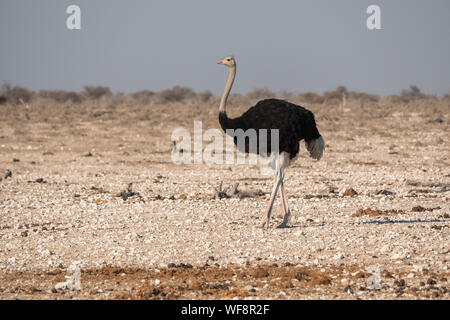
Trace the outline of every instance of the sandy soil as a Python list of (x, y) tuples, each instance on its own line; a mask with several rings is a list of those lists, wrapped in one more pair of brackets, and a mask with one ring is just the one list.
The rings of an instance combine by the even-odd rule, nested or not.
[[(271, 190), (273, 177), (261, 175), (260, 167), (247, 165), (177, 165), (171, 162), (171, 132), (180, 126), (193, 132), (193, 120), (203, 121), (203, 129), (218, 128), (216, 107), (173, 104), (141, 107), (89, 105), (83, 106), (0, 106), (0, 299), (148, 299), (209, 298), (304, 299), (448, 299), (450, 214), (450, 153), (449, 106), (388, 106), (376, 108), (350, 106), (345, 109), (317, 106), (308, 107), (315, 112), (319, 128), (327, 143), (324, 158), (318, 162), (307, 157), (302, 141), (300, 158), (286, 171), (286, 184), (292, 216), (290, 228), (280, 229), (274, 228), (281, 220), (279, 199), (275, 205), (274, 218), (269, 229), (262, 229), (260, 220)], [(66, 269), (74, 263), (80, 267), (82, 291), (55, 289), (57, 283), (65, 280)], [(239, 182), (240, 196), (219, 199), (214, 190), (221, 184), (227, 189)], [(231, 115), (238, 115), (247, 107), (229, 106)]]

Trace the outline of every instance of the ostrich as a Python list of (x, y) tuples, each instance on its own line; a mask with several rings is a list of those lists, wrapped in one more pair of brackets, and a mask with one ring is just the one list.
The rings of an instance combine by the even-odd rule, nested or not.
[[(277, 227), (282, 228), (287, 227), (291, 214), (288, 206), (284, 184), (284, 169), (290, 165), (296, 158), (299, 152), (299, 142), (304, 138), (308, 152), (312, 158), (319, 160), (322, 156), (325, 147), (325, 143), (316, 126), (314, 116), (312, 112), (302, 107), (286, 101), (277, 99), (267, 99), (259, 101), (256, 105), (252, 107), (239, 117), (235, 118), (228, 118), (226, 111), (226, 103), (234, 81), (236, 73), (236, 62), (233, 56), (229, 56), (216, 63), (229, 67), (229, 75), (219, 107), (219, 122), (223, 130), (232, 129), (234, 130), (241, 129), (245, 131), (253, 128), (257, 134), (259, 143), (259, 130), (264, 129), (268, 130), (273, 129), (279, 129), (279, 144), (278, 153), (275, 157), (277, 174), (270, 198), (263, 216), (263, 220), (262, 227), (269, 226), (270, 217), (274, 201), (279, 189), (281, 189), (281, 206), (283, 213), (283, 222)], [(247, 142), (246, 143), (244, 152), (251, 152)], [(270, 154), (270, 139), (267, 140), (267, 150)], [(233, 142), (237, 145), (236, 135)], [(256, 153), (259, 153), (259, 145), (256, 149)]]

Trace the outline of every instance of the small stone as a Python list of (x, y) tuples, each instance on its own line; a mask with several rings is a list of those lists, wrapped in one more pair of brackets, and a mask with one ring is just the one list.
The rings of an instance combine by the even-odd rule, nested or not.
[[(347, 294), (351, 294), (353, 295), (354, 293), (353, 289), (349, 286), (348, 286), (344, 288), (344, 292), (349, 293)], [(360, 294), (359, 292), (358, 294)]]
[(423, 272), (424, 268), (424, 266), (422, 265), (414, 265), (413, 267), (414, 271), (419, 272)]
[(347, 188), (349, 189), (346, 189), (343, 195), (346, 196), (355, 196), (359, 194), (352, 188)]
[(395, 253), (397, 254), (393, 254), (391, 258), (394, 260), (399, 259), (403, 259), (404, 257), (404, 255), (400, 253)]
[(12, 176), (12, 172), (8, 169), (7, 168), (6, 173), (4, 177), (5, 181), (7, 178), (11, 178)]
[(244, 286), (244, 290), (247, 291), (251, 291), (253, 289), (254, 290), (253, 286), (249, 285), (248, 284), (245, 288)]
[(346, 258), (345, 257), (342, 253), (338, 253), (334, 256), (334, 260), (338, 260)]
[(398, 286), (399, 287), (405, 287), (406, 283), (404, 279), (399, 279), (401, 280), (396, 280), (394, 281), (394, 285)]
[(54, 288), (54, 289), (59, 290), (66, 289), (67, 287), (67, 283), (65, 282), (59, 282), (61, 283), (57, 283)]
[(380, 190), (375, 193), (378, 195), (394, 195), (394, 192), (388, 190), (382, 189), (384, 190)]

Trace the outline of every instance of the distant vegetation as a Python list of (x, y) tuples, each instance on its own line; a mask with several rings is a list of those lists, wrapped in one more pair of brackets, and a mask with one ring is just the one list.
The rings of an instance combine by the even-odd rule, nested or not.
[[(157, 92), (149, 90), (143, 90), (128, 94), (112, 92), (107, 86), (85, 86), (81, 92), (58, 90), (42, 90), (35, 92), (19, 86), (13, 86), (6, 82), (0, 89), (0, 105), (5, 104), (14, 105), (32, 103), (52, 103), (77, 105), (85, 102), (106, 104), (110, 106), (121, 104), (143, 105), (152, 104), (183, 103), (193, 104), (198, 103), (216, 103), (219, 98), (214, 96), (210, 91), (204, 91), (197, 93), (189, 87), (177, 86)], [(400, 94), (383, 97), (377, 95), (355, 91), (350, 91), (344, 86), (338, 86), (335, 90), (326, 91), (322, 94), (314, 92), (293, 93), (285, 91), (277, 94), (266, 88), (259, 88), (245, 94), (230, 94), (230, 104), (251, 104), (261, 99), (274, 97), (282, 99), (288, 99), (294, 102), (306, 105), (311, 104), (323, 104), (343, 107), (348, 103), (364, 105), (377, 104), (380, 100), (394, 104), (408, 104), (420, 101), (435, 101), (439, 100), (450, 103), (450, 93), (441, 97), (425, 94), (415, 85), (401, 91)]]

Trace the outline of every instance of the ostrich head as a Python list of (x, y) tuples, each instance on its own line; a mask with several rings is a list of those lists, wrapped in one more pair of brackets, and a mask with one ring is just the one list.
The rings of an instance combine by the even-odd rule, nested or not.
[(216, 63), (218, 64), (222, 64), (230, 68), (237, 66), (235, 60), (233, 56), (227, 56), (222, 60)]

